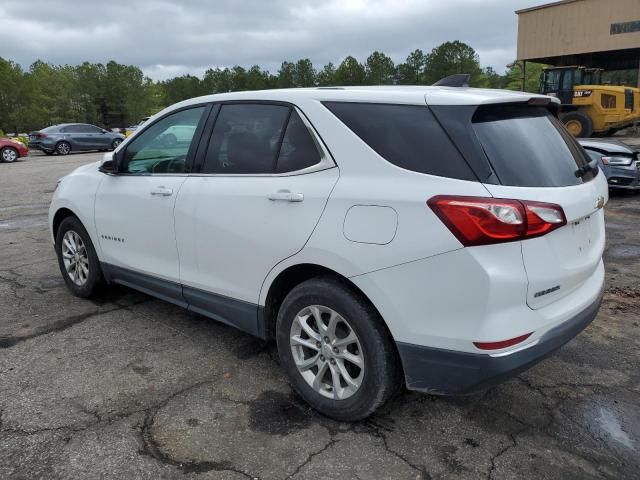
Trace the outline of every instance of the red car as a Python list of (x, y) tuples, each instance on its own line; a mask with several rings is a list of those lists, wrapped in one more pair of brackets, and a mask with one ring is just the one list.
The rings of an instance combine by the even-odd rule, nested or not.
[(22, 157), (26, 157), (29, 152), (28, 148), (22, 143), (16, 140), (11, 139), (7, 138), (0, 138), (0, 161), (7, 162), (13, 162)]

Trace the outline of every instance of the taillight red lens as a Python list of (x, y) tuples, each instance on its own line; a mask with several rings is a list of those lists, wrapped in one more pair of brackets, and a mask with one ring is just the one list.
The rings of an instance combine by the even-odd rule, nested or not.
[(559, 205), (532, 201), (478, 197), (456, 196), (437, 196), (428, 200), (427, 204), (440, 219), (464, 246), (472, 246), (493, 244), (526, 239), (543, 235), (566, 224), (566, 220), (563, 210)]

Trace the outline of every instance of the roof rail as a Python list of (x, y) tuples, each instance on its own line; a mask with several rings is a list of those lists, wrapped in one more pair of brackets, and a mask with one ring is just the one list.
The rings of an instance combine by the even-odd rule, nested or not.
[(469, 74), (455, 74), (443, 78), (434, 83), (433, 86), (459, 87), (469, 87), (469, 83), (471, 75)]

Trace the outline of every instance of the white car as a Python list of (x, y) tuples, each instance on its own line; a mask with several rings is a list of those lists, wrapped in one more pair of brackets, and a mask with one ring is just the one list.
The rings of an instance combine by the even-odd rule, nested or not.
[[(444, 87), (344, 87), (230, 93), (194, 98), (165, 109), (99, 163), (83, 166), (61, 180), (52, 200), (49, 220), (62, 275), (73, 294), (89, 298), (103, 282), (126, 285), (277, 343), (279, 355), (293, 388), (317, 410), (339, 420), (363, 419), (386, 401), (399, 386), (435, 394), (462, 394), (477, 391), (526, 369), (577, 335), (597, 315), (603, 291), (604, 205), (608, 198), (606, 179), (554, 116), (557, 99), (518, 92)], [(178, 129), (192, 135), (165, 142), (165, 133)]]

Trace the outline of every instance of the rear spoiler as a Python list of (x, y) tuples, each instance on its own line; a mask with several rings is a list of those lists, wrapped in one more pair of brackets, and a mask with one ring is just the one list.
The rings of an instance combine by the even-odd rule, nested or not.
[(469, 86), (471, 74), (455, 74), (443, 78), (434, 83), (433, 86), (458, 87), (468, 88)]

